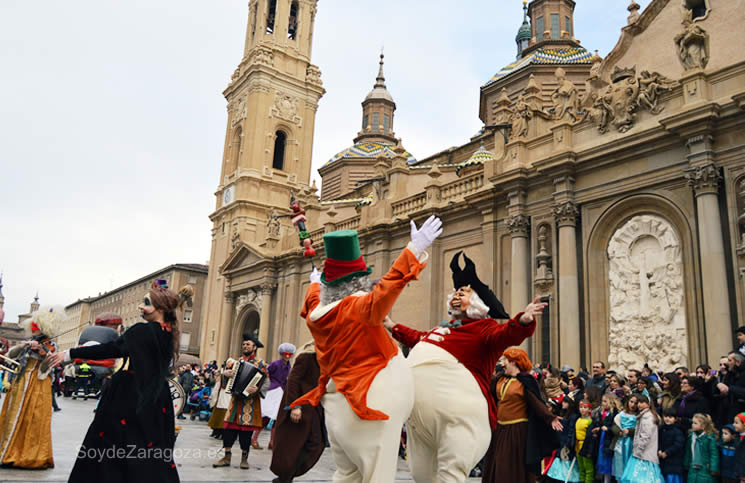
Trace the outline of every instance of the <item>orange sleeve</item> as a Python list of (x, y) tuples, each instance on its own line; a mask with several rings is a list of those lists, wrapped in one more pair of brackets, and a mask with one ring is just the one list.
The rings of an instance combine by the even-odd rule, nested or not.
[(426, 264), (418, 262), (417, 257), (406, 247), (396, 260), (391, 268), (370, 293), (359, 297), (354, 297), (348, 312), (356, 315), (358, 321), (369, 326), (381, 325), (384, 318), (391, 310), (397, 298), (406, 285), (412, 280), (417, 280), (417, 276)]
[(320, 283), (311, 283), (308, 288), (306, 294), (303, 307), (299, 316), (306, 320), (308, 315), (320, 302)]

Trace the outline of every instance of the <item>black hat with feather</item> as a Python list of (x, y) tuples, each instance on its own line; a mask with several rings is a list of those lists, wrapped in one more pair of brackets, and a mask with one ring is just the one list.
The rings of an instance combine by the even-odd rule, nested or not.
[[(498, 319), (509, 319), (510, 317), (505, 310), (503, 305), (496, 296), (491, 289), (478, 278), (473, 261), (466, 256), (461, 250), (454, 255), (450, 265), (452, 271), (453, 283), (455, 289), (469, 285), (489, 308), (488, 314), (491, 318)], [(460, 269), (459, 258), (462, 253), (465, 260), (465, 269)]]

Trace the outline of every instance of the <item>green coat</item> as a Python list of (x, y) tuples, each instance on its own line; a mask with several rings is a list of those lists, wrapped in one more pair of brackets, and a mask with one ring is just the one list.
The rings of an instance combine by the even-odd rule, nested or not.
[[(719, 454), (715, 437), (703, 433), (696, 439), (695, 453), (695, 457), (692, 456), (691, 447), (694, 433), (690, 431), (686, 442), (684, 463), (684, 467), (688, 469), (688, 483), (715, 483), (719, 479), (711, 474), (714, 473), (719, 473)], [(699, 468), (693, 466), (701, 466)]]

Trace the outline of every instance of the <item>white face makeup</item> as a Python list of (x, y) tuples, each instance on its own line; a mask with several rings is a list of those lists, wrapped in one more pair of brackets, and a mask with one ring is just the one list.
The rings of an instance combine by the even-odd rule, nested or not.
[(139, 304), (138, 308), (140, 311), (142, 318), (149, 322), (151, 316), (155, 311), (155, 309), (150, 298), (149, 294), (146, 294), (143, 299), (142, 303)]

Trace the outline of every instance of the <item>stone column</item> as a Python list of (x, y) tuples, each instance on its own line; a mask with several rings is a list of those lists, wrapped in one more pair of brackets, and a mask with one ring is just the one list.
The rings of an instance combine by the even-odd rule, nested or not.
[(217, 358), (218, 361), (223, 361), (232, 355), (229, 353), (230, 347), (230, 340), (234, 318), (234, 295), (230, 289), (226, 288), (224, 295), (224, 301), (222, 309), (223, 310), (218, 343)]
[(259, 337), (259, 341), (265, 345), (264, 352), (262, 356), (263, 359), (268, 359), (267, 354), (269, 354), (272, 349), (268, 341), (269, 329), (271, 318), (271, 312), (272, 294), (276, 285), (265, 283), (261, 287), (261, 292), (262, 298), (260, 314)]
[(566, 201), (554, 206), (554, 213), (558, 229), (558, 258), (559, 340), (559, 353), (556, 362), (560, 364), (568, 364), (577, 371), (580, 364), (580, 316), (578, 278), (578, 265), (576, 243), (576, 223), (579, 212), (573, 201)]
[(707, 361), (725, 354), (732, 349), (732, 333), (729, 294), (724, 244), (718, 199), (719, 185), (722, 179), (719, 169), (712, 163), (688, 169), (685, 175), (695, 194), (697, 209), (697, 222), (699, 238), (699, 247), (705, 329), (706, 333)]
[[(531, 274), (530, 251), (529, 237), (530, 221), (527, 216), (521, 214), (512, 216), (507, 223), (511, 233), (511, 282), (510, 305), (510, 312), (513, 316), (523, 309), (530, 302), (531, 292)], [(521, 348), (527, 351), (530, 343), (527, 339), (521, 344)]]

